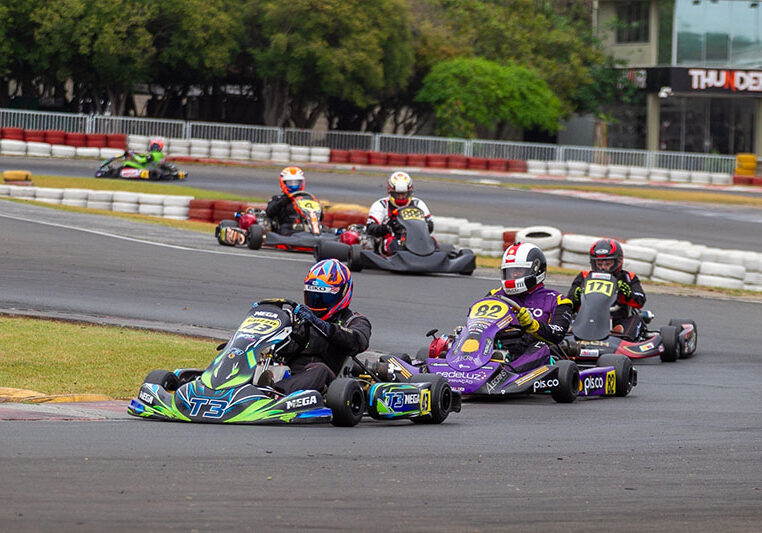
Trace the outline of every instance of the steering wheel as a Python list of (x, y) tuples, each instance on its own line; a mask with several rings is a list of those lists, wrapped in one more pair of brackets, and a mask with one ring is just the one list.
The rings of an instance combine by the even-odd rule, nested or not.
[(299, 304), (292, 300), (284, 298), (266, 298), (257, 302), (256, 301), (257, 305), (261, 305), (266, 304), (274, 305), (278, 307), (283, 308), (284, 305), (288, 305), (292, 307), (292, 308), (296, 308)]

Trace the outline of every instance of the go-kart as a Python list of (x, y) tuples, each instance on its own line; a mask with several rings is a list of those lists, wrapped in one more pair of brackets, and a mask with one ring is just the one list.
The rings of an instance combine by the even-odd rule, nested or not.
[(603, 354), (620, 354), (632, 359), (640, 359), (658, 356), (665, 362), (675, 362), (679, 358), (689, 358), (695, 353), (697, 346), (697, 325), (692, 319), (671, 319), (668, 326), (663, 326), (657, 331), (647, 329), (655, 314), (646, 310), (641, 311), (642, 325), (636, 339), (624, 338), (611, 331), (611, 310), (616, 309), (617, 295), (617, 279), (609, 272), (590, 272), (582, 288), (580, 308), (573, 322), (565, 342), (569, 356), (572, 360), (594, 362)]
[(433, 338), (428, 347), (421, 350), (417, 356), (421, 359), (417, 362), (398, 356), (386, 356), (379, 374), (383, 379), (399, 376), (435, 374), (446, 378), (454, 390), (468, 397), (504, 397), (531, 394), (550, 394), (557, 403), (574, 402), (578, 397), (613, 396), (627, 396), (637, 383), (637, 372), (628, 358), (622, 355), (610, 354), (602, 356), (592, 365), (578, 364), (570, 360), (561, 345), (542, 347), (550, 351), (550, 363), (524, 372), (511, 367), (511, 353), (497, 347), (496, 334), (506, 328), (517, 337), (523, 333), (514, 314), (519, 307), (512, 299), (499, 295), (491, 295), (478, 300), (470, 307), (465, 326), (456, 329), (456, 334), (436, 336), (436, 329), (426, 333)]
[(351, 270), (360, 271), (364, 268), (385, 270), (406, 273), (457, 273), (471, 275), (476, 267), (475, 256), (471, 250), (463, 249), (456, 251), (452, 245), (439, 245), (431, 235), (423, 212), (419, 207), (409, 206), (397, 210), (395, 222), (399, 227), (395, 234), (394, 253), (388, 256), (381, 253), (378, 244), (374, 246), (361, 225), (354, 230), (358, 235), (358, 244), (347, 244), (343, 242), (320, 242), (315, 249), (316, 260), (335, 258), (346, 263)]
[(436, 376), (423, 376), (405, 383), (383, 383), (375, 373), (354, 357), (348, 360), (338, 378), (331, 382), (325, 395), (315, 390), (302, 390), (286, 395), (267, 385), (263, 375), (275, 381), (290, 376), (290, 370), (279, 354), (310, 326), (295, 316), (296, 302), (283, 299), (266, 299), (253, 306), (231, 339), (218, 347), (221, 351), (206, 369), (155, 370), (148, 374), (135, 398), (128, 405), (128, 414), (141, 418), (170, 421), (252, 424), (292, 424), (329, 422), (337, 426), (355, 426), (365, 414), (378, 419), (410, 419), (414, 422), (442, 423), (451, 411), (460, 411), (460, 398), (443, 379)]
[(178, 170), (176, 166), (172, 163), (164, 160), (158, 163), (154, 163), (142, 164), (132, 158), (129, 152), (125, 152), (125, 154), (103, 161), (95, 173), (95, 178), (119, 178), (134, 179), (157, 180), (183, 180), (187, 178), (188, 172)]
[(221, 220), (215, 230), (215, 236), (220, 244), (230, 246), (245, 245), (254, 250), (266, 247), (292, 251), (313, 253), (318, 243), (324, 240), (335, 241), (339, 238), (336, 231), (323, 227), (321, 223), (322, 208), (318, 200), (311, 194), (301, 190), (292, 196), (293, 205), (298, 215), (297, 221), (293, 226), (288, 234), (280, 233), (275, 221), (269, 219), (263, 209), (250, 209), (240, 213), (236, 220)]

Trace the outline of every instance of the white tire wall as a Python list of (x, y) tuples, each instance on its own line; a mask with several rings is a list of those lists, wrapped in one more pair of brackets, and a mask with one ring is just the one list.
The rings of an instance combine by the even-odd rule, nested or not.
[(698, 274), (696, 278), (696, 284), (700, 286), (734, 289), (743, 289), (744, 285), (743, 280), (732, 278), (708, 275), (706, 274)]
[(580, 234), (567, 234), (563, 236), (561, 245), (562, 249), (581, 254), (583, 253), (587, 255), (589, 260), (589, 251), (593, 244), (600, 239), (600, 237)]
[(654, 264), (656, 266), (677, 271), (685, 272), (693, 275), (697, 273), (702, 262), (696, 260), (680, 256), (659, 252), (656, 257)]
[(549, 226), (529, 226), (520, 230), (516, 233), (515, 242), (528, 242), (536, 245), (543, 250), (557, 248), (561, 245), (562, 237), (561, 231), (557, 228)]
[(124, 202), (114, 201), (112, 204), (112, 211), (118, 212), (131, 213), (138, 213), (138, 204), (135, 202)]
[(726, 264), (706, 261), (708, 262), (702, 262), (698, 271), (699, 275), (730, 278), (740, 280), (744, 280), (746, 274), (746, 270), (744, 266), (740, 265)]
[(623, 264), (623, 269), (632, 272), (636, 274), (642, 278), (647, 278), (652, 275), (653, 267), (652, 262), (642, 261), (625, 256)]
[(685, 284), (691, 284), (695, 283), (695, 275), (691, 273), (675, 270), (661, 266), (654, 265), (651, 277), (655, 280), (678, 283)]
[(653, 263), (658, 252), (654, 249), (649, 247), (633, 245), (625, 243), (622, 243), (622, 249), (625, 260), (630, 259), (642, 262)]
[(163, 205), (147, 204), (138, 204), (138, 213), (140, 214), (154, 216), (163, 216)]

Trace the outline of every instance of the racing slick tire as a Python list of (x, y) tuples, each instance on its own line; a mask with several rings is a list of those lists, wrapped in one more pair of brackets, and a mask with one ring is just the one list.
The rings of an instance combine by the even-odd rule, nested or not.
[(247, 231), (247, 235), (246, 242), (249, 249), (256, 250), (261, 248), (264, 238), (264, 232), (262, 226), (256, 224), (252, 224)]
[(320, 261), (326, 259), (334, 258), (346, 263), (348, 260), (349, 248), (346, 244), (320, 239), (315, 248), (314, 256), (317, 261)]
[(681, 346), (680, 359), (686, 359), (691, 357), (694, 355), (697, 348), (697, 342), (698, 338), (697, 331), (697, 325), (695, 321), (687, 319), (680, 319), (674, 318), (669, 321), (669, 326), (674, 326), (678, 328), (678, 334), (680, 333), (681, 329), (680, 329), (683, 324), (690, 324), (693, 326), (695, 341), (692, 346), (692, 350), (686, 350), (685, 346)]
[(173, 391), (177, 390), (179, 383), (176, 375), (172, 372), (164, 370), (153, 370), (148, 374), (144, 380), (144, 383), (155, 384), (159, 385), (167, 391)]
[(329, 386), (325, 399), (326, 406), (331, 409), (332, 413), (331, 425), (341, 427), (353, 427), (359, 423), (366, 410), (366, 400), (365, 393), (357, 380), (350, 378), (336, 378)]
[(619, 397), (627, 396), (631, 391), (634, 385), (635, 375), (632, 361), (626, 356), (618, 354), (603, 354), (597, 359), (596, 366), (601, 367), (606, 367), (610, 366), (614, 367), (616, 379), (616, 384), (615, 395)]
[(350, 245), (348, 253), (347, 265), (350, 270), (354, 272), (358, 272), (362, 271), (362, 261), (361, 246), (357, 245)]
[(554, 401), (558, 403), (571, 403), (575, 401), (578, 395), (580, 386), (580, 378), (578, 366), (572, 361), (566, 360), (560, 360), (554, 365), (558, 367), (558, 372), (557, 376), (559, 385), (550, 391)]
[(452, 408), (453, 402), (453, 393), (449, 382), (442, 376), (435, 374), (414, 374), (409, 381), (412, 383), (419, 383), (424, 382), (431, 383), (430, 389), (431, 391), (431, 409), (430, 413), (419, 417), (411, 418), (412, 422), (416, 423), (431, 424), (441, 424), (447, 417)]
[[(465, 255), (475, 255), (472, 249), (464, 248), (458, 251), (458, 255), (459, 257)], [(471, 270), (465, 270), (460, 273), (463, 275), (472, 275), (474, 271), (474, 269), (469, 269)]]
[(680, 356), (679, 332), (676, 326), (664, 326), (660, 328), (660, 334), (662, 338), (662, 342), (665, 350), (660, 355), (661, 361), (666, 362), (676, 362)]

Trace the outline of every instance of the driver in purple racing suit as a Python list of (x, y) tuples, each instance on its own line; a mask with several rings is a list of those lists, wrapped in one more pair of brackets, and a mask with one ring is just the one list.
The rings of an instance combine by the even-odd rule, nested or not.
[(515, 301), (521, 308), (515, 312), (520, 328), (509, 326), (496, 334), (496, 348), (508, 351), (509, 356), (507, 362), (515, 372), (522, 373), (549, 363), (551, 355), (548, 344), (558, 344), (565, 336), (570, 326), (572, 309), (572, 301), (560, 293), (544, 287), (547, 266), (545, 256), (540, 248), (530, 243), (516, 243), (505, 249), (501, 266), (503, 282), (501, 287), (490, 291), (489, 295), (504, 295)]

